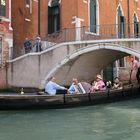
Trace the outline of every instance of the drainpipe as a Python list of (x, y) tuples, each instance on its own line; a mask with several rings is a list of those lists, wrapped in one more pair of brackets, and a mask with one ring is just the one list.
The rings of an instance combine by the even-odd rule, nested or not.
[(128, 10), (127, 9), (128, 15), (128, 36), (130, 39), (130, 2), (131, 1), (127, 0), (127, 4)]
[(38, 0), (38, 35), (40, 35), (40, 0)]

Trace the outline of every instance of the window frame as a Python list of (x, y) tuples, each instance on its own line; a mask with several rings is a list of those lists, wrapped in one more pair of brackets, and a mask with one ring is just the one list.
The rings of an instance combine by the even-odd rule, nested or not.
[(60, 31), (60, 13), (61, 15), (60, 10), (60, 5), (59, 0), (57, 4), (58, 5), (54, 5), (51, 7), (52, 6), (48, 6), (48, 34), (52, 34), (57, 33)]
[(137, 38), (140, 36), (140, 24), (136, 13), (134, 13), (133, 20), (134, 25), (133, 29), (134, 37)]
[[(119, 59), (118, 62), (118, 67), (123, 68), (127, 67), (126, 66), (126, 60), (124, 56), (123, 58)], [(122, 63), (122, 64), (121, 65), (121, 63)]]
[(123, 12), (120, 5), (119, 5), (117, 9), (117, 37), (120, 38), (125, 38), (126, 34), (126, 18), (123, 14)]
[(30, 8), (30, 0), (25, 0), (25, 4), (27, 8)]
[[(0, 16), (5, 17), (6, 17), (6, 4), (6, 0), (0, 0), (0, 12)], [(1, 2), (4, 1), (5, 2), (4, 6)]]
[(95, 18), (96, 20), (96, 26), (95, 24), (96, 27), (95, 28), (96, 32), (91, 31), (91, 9), (90, 11), (91, 6), (90, 3), (91, 5), (91, 0), (89, 0), (88, 6), (89, 4), (88, 8), (89, 6), (88, 10), (89, 8), (89, 33), (87, 34), (98, 35), (99, 35), (99, 27), (100, 29), (99, 24), (99, 4), (98, 0), (95, 0), (96, 6), (96, 10), (95, 8), (96, 14)]

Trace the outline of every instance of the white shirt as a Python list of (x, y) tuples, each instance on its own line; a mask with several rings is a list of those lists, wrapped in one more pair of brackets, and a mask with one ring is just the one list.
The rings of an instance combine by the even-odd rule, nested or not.
[(50, 95), (56, 95), (56, 91), (59, 90), (64, 90), (66, 88), (64, 87), (59, 85), (54, 82), (50, 81), (46, 84), (45, 88), (45, 92), (49, 94)]

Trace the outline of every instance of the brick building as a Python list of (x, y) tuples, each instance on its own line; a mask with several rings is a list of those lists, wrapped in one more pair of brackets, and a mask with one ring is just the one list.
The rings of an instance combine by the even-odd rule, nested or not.
[[(86, 40), (95, 39), (104, 39), (104, 37), (115, 38), (121, 38), (140, 37), (140, 22), (139, 24), (140, 16), (140, 0), (19, 0), (12, 0), (12, 25), (13, 29), (14, 49), (14, 57), (20, 56), (23, 48), (23, 43), (26, 37), (30, 39), (34, 39), (36, 35), (40, 35), (42, 40), (46, 40), (50, 42), (55, 42), (57, 43), (62, 42)], [(127, 62), (130, 63), (129, 58), (122, 58), (116, 62), (117, 67), (125, 67), (127, 64)]]
[[(20, 56), (23, 45), (25, 38), (33, 39), (37, 35), (39, 34), (43, 40), (47, 40), (53, 42), (67, 41), (76, 40), (80, 40), (84, 37), (77, 34), (81, 31), (86, 30), (87, 36), (93, 34), (96, 36), (98, 36), (104, 32), (103, 25), (110, 25), (116, 34), (115, 34), (118, 38), (123, 37), (127, 37), (128, 34), (131, 35), (131, 33), (139, 34), (139, 30), (140, 8), (140, 0), (19, 0), (12, 0), (12, 25), (14, 33), (13, 35), (14, 41), (14, 57)], [(134, 26), (130, 25), (134, 23)], [(75, 27), (78, 29), (75, 31)], [(116, 24), (118, 25), (116, 28)], [(107, 34), (111, 34), (110, 32)]]
[(0, 87), (3, 88), (6, 86), (6, 61), (12, 58), (13, 39), (13, 31), (11, 27), (11, 0), (0, 0)]

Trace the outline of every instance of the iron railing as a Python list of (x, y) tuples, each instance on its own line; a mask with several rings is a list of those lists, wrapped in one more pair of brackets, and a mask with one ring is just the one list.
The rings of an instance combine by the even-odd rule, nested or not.
[[(78, 41), (91, 40), (108, 39), (126, 38), (136, 38), (140, 37), (140, 25), (137, 23), (127, 24), (121, 23), (123, 24), (111, 24), (105, 25), (89, 26), (85, 26), (78, 28), (67, 28), (57, 32), (49, 35), (47, 36), (47, 40), (52, 42), (59, 43), (65, 42)], [(130, 33), (128, 32), (128, 28), (130, 28)]]
[[(43, 49), (44, 50), (55, 45), (56, 44), (66, 42), (80, 41), (93, 40), (113, 39), (115, 39), (122, 38), (120, 39), (129, 38), (139, 38), (140, 36), (140, 27), (138, 23), (127, 24), (121, 23), (123, 24), (108, 24), (104, 25), (90, 26), (85, 26), (78, 28), (66, 28), (52, 34), (49, 34), (45, 39), (44, 37), (42, 43), (44, 44), (42, 45)], [(31, 51), (31, 52), (35, 52), (35, 47), (33, 47)], [(31, 41), (33, 45), (31, 46), (34, 46), (34, 41), (35, 40), (31, 40)], [(24, 54), (24, 48), (22, 51), (22, 54)], [(129, 29), (130, 31), (127, 30)]]

